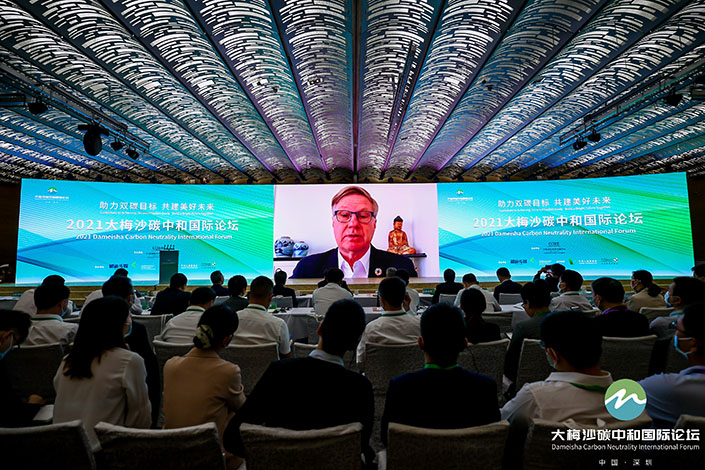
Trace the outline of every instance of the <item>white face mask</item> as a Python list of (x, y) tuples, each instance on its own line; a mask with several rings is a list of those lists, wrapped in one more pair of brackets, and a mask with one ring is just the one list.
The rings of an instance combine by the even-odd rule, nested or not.
[[(674, 338), (674, 347), (678, 353), (679, 352), (682, 355), (687, 359), (689, 359), (689, 355), (693, 352), (691, 351), (685, 352), (680, 349), (678, 345), (678, 339), (679, 339), (677, 335), (675, 335)], [(685, 339), (692, 339), (690, 338), (682, 338)]]

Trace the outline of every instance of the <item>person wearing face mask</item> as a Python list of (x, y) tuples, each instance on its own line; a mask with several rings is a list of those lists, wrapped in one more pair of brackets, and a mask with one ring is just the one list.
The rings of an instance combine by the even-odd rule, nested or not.
[(644, 389), (647, 397), (646, 411), (653, 420), (656, 427), (672, 427), (682, 414), (705, 416), (705, 351), (705, 303), (690, 304), (683, 310), (683, 314), (675, 320), (675, 335), (673, 339), (675, 350), (688, 359), (690, 366), (677, 373), (652, 375), (639, 382)]
[(147, 375), (143, 359), (137, 354), (128, 349), (124, 338), (131, 331), (132, 321), (129, 311), (129, 305), (123, 298), (108, 295), (92, 302), (84, 309), (73, 346), (60, 365), (54, 378), (54, 387), (56, 391), (53, 422), (58, 423), (79, 419), (84, 423), (91, 446), (95, 451), (101, 447), (93, 429), (96, 424), (101, 421), (117, 425), (135, 428), (148, 428), (151, 423), (151, 409), (146, 381)]
[(643, 270), (637, 270), (632, 273), (630, 284), (635, 293), (627, 300), (627, 307), (632, 311), (639, 312), (642, 307), (653, 308), (662, 308), (666, 307), (666, 303), (664, 297), (661, 293), (661, 288), (653, 283), (653, 277), (650, 272)]
[[(200, 317), (193, 339), (194, 348), (182, 357), (174, 357), (168, 360), (164, 367), (164, 428), (168, 429), (192, 426), (215, 421), (222, 442), (223, 434), (226, 426), (246, 400), (242, 383), (239, 366), (220, 358), (219, 352), (228, 346), (239, 324), (238, 315), (225, 305), (218, 305), (207, 309)], [(228, 454), (228, 468), (242, 462), (239, 458)], [(191, 298), (196, 297), (195, 290)]]
[(62, 321), (69, 301), (70, 289), (64, 285), (54, 284), (45, 284), (36, 288), (34, 292), (34, 302), (37, 308), (37, 313), (32, 319), (32, 326), (26, 341), (27, 345), (35, 345), (57, 343), (67, 345), (72, 342), (78, 328), (77, 324)]
[[(22, 311), (33, 316), (36, 314), (37, 310), (34, 300), (34, 295), (35, 289), (29, 289), (24, 291), (17, 302), (12, 309), (18, 311)], [(49, 275), (43, 280), (41, 285), (56, 285), (65, 286), (65, 279), (58, 275)], [(65, 308), (63, 315), (64, 316), (70, 315), (74, 308), (73, 302), (69, 300)]]
[(606, 277), (595, 279), (591, 285), (595, 304), (602, 312), (593, 319), (601, 334), (608, 337), (637, 337), (649, 335), (649, 326), (647, 318), (641, 313), (630, 311), (624, 302), (625, 291), (621, 283), (615, 279)]
[(588, 316), (567, 311), (551, 313), (543, 319), (540, 328), (541, 345), (545, 351), (546, 359), (554, 370), (546, 380), (524, 385), (514, 398), (501, 408), (501, 418), (513, 423), (518, 420), (536, 418), (558, 422), (562, 422), (571, 419), (582, 425), (598, 425), (599, 421), (608, 422), (617, 421), (608, 412), (604, 403), (604, 394), (613, 381), (610, 372), (601, 370), (599, 363), (602, 350), (602, 338), (595, 323)]
[(579, 293), (583, 283), (583, 278), (581, 274), (573, 270), (565, 270), (560, 276), (558, 286), (559, 296), (552, 299), (549, 307), (551, 311), (573, 310), (588, 311), (594, 309), (588, 300)]
[(664, 298), (668, 306), (675, 308), (669, 315), (656, 318), (650, 323), (650, 331), (655, 334), (660, 338), (672, 337), (675, 333), (674, 321), (683, 314), (685, 307), (694, 303), (705, 302), (705, 282), (695, 278), (682, 276), (674, 278)]
[(19, 346), (27, 336), (31, 323), (30, 315), (24, 312), (3, 310), (0, 313), (0, 427), (18, 427), (29, 426), (40, 407), (45, 401), (41, 396), (33, 394), (24, 400), (17, 396), (14, 391), (5, 367), (5, 358), (14, 348)]

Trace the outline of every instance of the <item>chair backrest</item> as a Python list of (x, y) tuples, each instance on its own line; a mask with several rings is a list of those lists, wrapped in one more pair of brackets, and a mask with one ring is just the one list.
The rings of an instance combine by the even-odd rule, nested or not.
[(212, 422), (196, 426), (167, 430), (133, 429), (101, 422), (94, 427), (101, 444), (103, 457), (101, 469), (112, 470), (129, 470), (146, 468), (178, 470), (183, 469), (225, 469), (225, 463), (219, 439), (216, 425)]
[(9, 353), (3, 360), (6, 366), (9, 379), (15, 392), (20, 396), (27, 396), (31, 394), (38, 394), (52, 404), (56, 395), (53, 384), (54, 377), (61, 363), (64, 353), (63, 345), (57, 343), (42, 345), (27, 345)]
[(656, 308), (646, 307), (642, 307), (641, 307), (638, 312), (646, 316), (649, 322), (650, 322), (656, 318), (662, 316), (666, 316), (670, 314), (670, 313), (674, 311), (673, 307)]
[(241, 370), (241, 376), (245, 394), (249, 394), (269, 366), (271, 362), (279, 359), (278, 346), (276, 343), (268, 343), (259, 345), (231, 345), (219, 352), (220, 356), (225, 360), (237, 364)]
[(276, 304), (277, 308), (292, 308), (293, 304), (293, 300), (292, 297), (288, 296), (283, 296), (279, 296), (273, 297), (272, 301)]
[(166, 324), (173, 316), (173, 314), (164, 314), (162, 315), (133, 315), (132, 317), (133, 321), (143, 324), (146, 328), (149, 341), (152, 342), (156, 336), (160, 336)]
[(637, 381), (647, 377), (649, 374), (649, 368), (655, 343), (657, 338), (655, 334), (646, 336), (629, 338), (615, 337), (603, 337), (602, 348), (602, 353), (600, 361), (602, 369), (610, 372), (614, 380), (628, 378)]
[(304, 470), (319, 468), (334, 468), (338, 470), (361, 470), (361, 436), (362, 426), (359, 422), (322, 429), (297, 431), (280, 428), (270, 428), (244, 423), (239, 427), (247, 456), (247, 470), (273, 469)]
[(517, 373), (516, 386), (516, 391), (519, 391), (524, 384), (544, 380), (550, 375), (551, 369), (545, 357), (545, 352), (539, 345), (540, 341), (536, 339), (524, 339), (521, 350)]
[(421, 468), (455, 469), (478, 468), (501, 469), (505, 445), (509, 431), (509, 424), (506, 420), (486, 425), (460, 429), (426, 429), (394, 423), (389, 423), (387, 454), (387, 470)]
[(456, 298), (456, 295), (448, 294), (440, 294), (439, 297), (439, 303), (447, 303), (453, 305)]
[[(533, 419), (529, 424), (528, 434), (524, 451), (524, 463), (523, 470), (562, 470), (568, 468), (576, 468), (576, 453), (568, 451), (552, 451), (552, 444), (557, 443), (553, 440), (556, 430), (567, 431), (569, 427), (566, 423), (555, 422), (539, 419)], [(639, 417), (630, 421), (621, 421), (608, 423), (604, 429), (642, 429), (649, 428), (652, 424), (652, 420), (644, 413)], [(586, 429), (598, 429), (594, 426), (577, 426)], [(587, 467), (591, 468), (597, 462), (592, 460)], [(575, 428), (572, 424), (569, 428)]]
[(21, 428), (0, 428), (0, 454), (7, 464), (7, 468), (44, 469), (89, 470), (97, 468), (83, 423), (79, 420), (75, 420), (58, 424)]
[(686, 368), (691, 366), (689, 360), (676, 350), (673, 342), (673, 338), (669, 338), (664, 341), (668, 344), (665, 345), (666, 352), (665, 373), (677, 373)]
[[(699, 451), (691, 451), (682, 450), (684, 451), (670, 453), (669, 455), (674, 457), (668, 459), (669, 467), (674, 468), (680, 468), (676, 465), (683, 465), (683, 468), (701, 468), (705, 467), (705, 450), (701, 444)], [(705, 433), (705, 417), (688, 415), (681, 415), (675, 425), (674, 429), (699, 429), (701, 436)]]
[(483, 319), (488, 323), (492, 323), (498, 325), (500, 329), (500, 333), (506, 333), (512, 331), (512, 320), (513, 316), (511, 314), (499, 313), (483, 313)]
[(318, 346), (315, 344), (306, 344), (296, 342), (293, 346), (293, 358), (299, 358), (306, 357)]
[(486, 375), (494, 379), (497, 385), (498, 400), (501, 401), (502, 395), (503, 370), (506, 353), (509, 342), (508, 338), (496, 341), (470, 345), (465, 350), (461, 352), (458, 358), (458, 363), (461, 367), (474, 372)]
[(513, 310), (511, 314), (512, 316), (511, 326), (513, 330), (515, 328), (517, 324), (523, 321), (528, 320), (531, 318), (526, 312), (526, 311), (522, 309), (523, 310)]
[(219, 305), (223, 303), (228, 299), (231, 297), (229, 296), (217, 296), (214, 301), (214, 306), (217, 305)]
[(305, 316), (307, 326), (308, 338), (308, 344), (318, 344), (319, 338), (317, 332), (319, 326), (322, 321), (322, 317), (318, 317), (317, 315), (310, 314)]
[(19, 298), (15, 298), (11, 299), (0, 299), (0, 309), (7, 310), (12, 310), (16, 303), (18, 302)]
[(702, 432), (705, 432), (705, 416), (681, 415), (673, 428), (680, 429), (698, 429)]
[(399, 344), (385, 344), (365, 343), (365, 361), (362, 367), (366, 376), (371, 382), (375, 393), (386, 393), (390, 380), (399, 375), (421, 369), (424, 366), (425, 360), (424, 356), (417, 343)]
[(193, 344), (180, 344), (170, 343), (154, 339), (153, 344), (158, 363), (160, 375), (160, 382), (163, 388), (164, 379), (163, 374), (163, 369), (166, 362), (171, 358), (177, 356), (183, 356), (188, 353), (193, 346)]
[(521, 303), (523, 299), (520, 294), (516, 293), (499, 293), (499, 301), (500, 305), (511, 305)]

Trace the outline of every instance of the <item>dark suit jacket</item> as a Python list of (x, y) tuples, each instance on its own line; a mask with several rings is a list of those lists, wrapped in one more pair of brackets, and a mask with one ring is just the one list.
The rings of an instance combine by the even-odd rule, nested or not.
[[(514, 383), (516, 379), (522, 345), (524, 339), (540, 339), (540, 324), (549, 312), (537, 315), (527, 320), (522, 321), (516, 324), (510, 342), (505, 358), (504, 375)], [(579, 311), (575, 314), (581, 314)]]
[[(408, 258), (404, 256), (377, 249), (373, 246), (370, 246), (370, 261), (368, 277), (384, 277), (386, 274), (386, 269), (390, 267), (406, 270), (412, 278), (417, 275), (412, 261)], [(295, 268), (291, 278), (319, 278), (323, 277), (325, 270), (331, 267), (336, 267), (338, 263), (338, 249), (335, 248), (323, 253), (313, 254), (306, 257), (300, 260)]]
[[(352, 293), (354, 293), (352, 291), (345, 280), (342, 280), (340, 284), (341, 287), (347, 290)], [(328, 284), (328, 280), (323, 279), (317, 283), (317, 287), (319, 288), (323, 287)]]
[(649, 335), (649, 320), (642, 314), (628, 310), (626, 306), (621, 306), (606, 311), (606, 312), (594, 318), (594, 320), (597, 324), (600, 332), (602, 336), (615, 337), (636, 337)]
[(511, 280), (507, 280), (501, 283), (495, 287), (493, 294), (495, 298), (499, 301), (499, 297), (500, 293), (521, 293), (522, 285)]
[(481, 319), (479, 320), (467, 321), (466, 317), (466, 337), (470, 343), (474, 344), (486, 342), (497, 341), (501, 339), (499, 325), (487, 322)]
[(295, 291), (293, 289), (282, 286), (275, 285), (273, 289), (273, 295), (276, 296), (282, 295), (281, 296), (287, 297), (287, 296), (292, 298), (292, 307), (298, 307), (298, 303), (296, 297)]
[(388, 389), (381, 424), (381, 440), (386, 446), (388, 423), (393, 422), (419, 427), (438, 429), (456, 429), (487, 424), (500, 420), (495, 381), (488, 377), (468, 371), (458, 367), (450, 370), (424, 369), (399, 376), (391, 380)]
[(221, 285), (215, 286), (217, 285), (212, 285), (211, 287), (215, 292), (217, 296), (229, 296), (230, 294), (229, 290), (228, 288)]
[[(560, 279), (558, 277), (550, 276), (546, 276), (544, 279), (548, 287), (550, 293), (551, 292), (558, 292), (559, 290), (558, 286), (559, 282)], [(537, 273), (532, 280), (536, 281), (540, 279), (541, 279), (541, 273)]]
[(438, 303), (441, 294), (453, 295), (457, 295), (458, 292), (464, 288), (464, 286), (462, 283), (452, 282), (446, 282), (439, 284), (435, 287), (435, 291), (433, 295), (432, 302), (433, 304)]
[(132, 332), (125, 339), (131, 351), (136, 353), (142, 357), (144, 361), (147, 374), (146, 381), (148, 388), (149, 399), (152, 407), (152, 426), (156, 428), (160, 410), (161, 394), (160, 377), (158, 361), (150, 343), (147, 332), (146, 327), (137, 321), (132, 321)]
[(168, 287), (157, 294), (154, 304), (151, 311), (151, 315), (173, 314), (175, 316), (185, 311), (189, 306), (189, 302), (191, 293), (187, 291), (182, 291), (175, 288)]
[[(37, 404), (28, 404), (15, 394), (8, 376), (4, 361), (0, 359), (0, 427), (24, 427), (31, 426), (32, 421), (41, 406)], [(12, 354), (11, 350), (8, 354)]]
[(358, 373), (346, 369), (339, 365), (309, 357), (304, 358), (288, 359), (272, 362), (226, 430), (224, 437), (224, 447), (237, 455), (244, 456), (239, 437), (239, 424), (243, 422), (297, 430), (318, 429), (356, 422), (361, 422), (363, 426), (362, 437), (362, 448), (368, 459), (373, 459), (374, 453), (368, 445), (373, 423), (374, 405), (372, 386), (368, 379)]
[(236, 296), (232, 296), (223, 302), (223, 304), (229, 307), (234, 313), (245, 308), (250, 304), (247, 298)]

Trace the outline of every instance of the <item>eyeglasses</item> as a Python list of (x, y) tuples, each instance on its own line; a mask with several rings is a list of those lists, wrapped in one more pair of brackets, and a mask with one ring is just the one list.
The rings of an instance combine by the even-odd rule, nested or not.
[(337, 221), (341, 223), (348, 223), (352, 220), (352, 216), (355, 215), (360, 223), (364, 224), (368, 224), (376, 214), (371, 211), (357, 211), (339, 210), (335, 210), (334, 215)]

